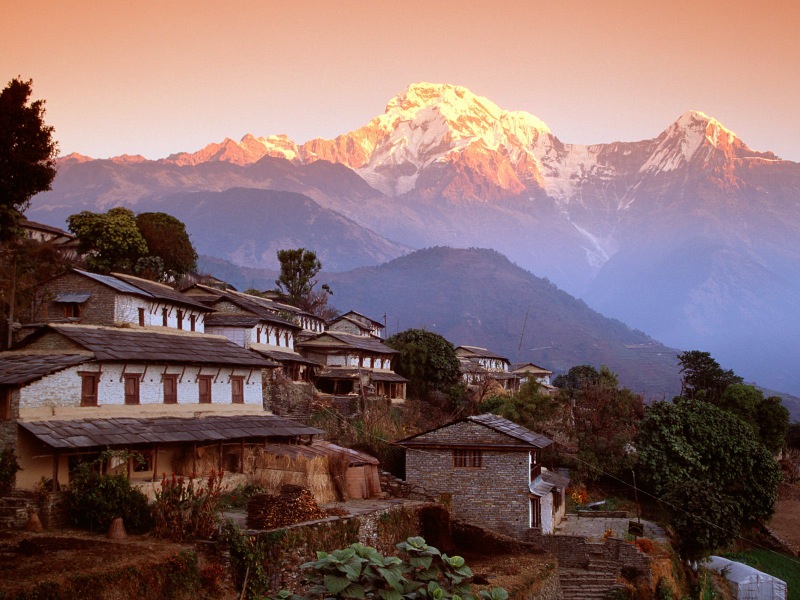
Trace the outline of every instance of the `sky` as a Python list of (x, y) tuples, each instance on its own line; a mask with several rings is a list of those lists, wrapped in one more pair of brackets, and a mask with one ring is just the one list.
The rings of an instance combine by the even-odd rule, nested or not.
[(551, 1), (455, 0), (285, 0), (225, 0), (96, 1), (0, 0), (0, 86), (17, 76), (33, 80), (33, 97), (46, 99), (46, 123), (53, 125), (62, 156), (74, 152), (98, 158), (137, 153), (154, 160), (179, 151), (195, 151), (214, 141), (284, 133), (299, 144), (316, 137), (330, 138), (357, 128), (383, 112), (387, 102), (412, 83), (422, 81), (462, 85), (507, 110), (524, 110), (542, 119), (562, 142), (581, 144), (649, 139), (657, 136), (688, 109), (712, 115), (755, 150), (771, 150), (784, 159), (800, 161), (800, 35), (800, 1), (715, 0), (555, 0)]

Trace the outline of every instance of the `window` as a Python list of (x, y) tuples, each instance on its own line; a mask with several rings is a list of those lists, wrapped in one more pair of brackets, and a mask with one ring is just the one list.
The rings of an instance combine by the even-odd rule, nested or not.
[(212, 403), (212, 377), (205, 375), (198, 375), (199, 401), (201, 403)]
[(531, 495), (530, 500), (530, 524), (531, 528), (536, 528), (541, 527), (541, 509), (540, 498)]
[(126, 405), (138, 405), (140, 401), (139, 394), (139, 387), (141, 375), (142, 374), (134, 373), (129, 374), (127, 372), (124, 376), (125, 395), (124, 400)]
[(195, 332), (196, 328), (196, 315), (192, 314), (190, 316), (190, 330)]
[(0, 420), (11, 420), (11, 388), (0, 387)]
[(145, 326), (145, 309), (139, 306), (138, 311), (138, 320), (139, 326)]
[(237, 404), (244, 404), (244, 377), (238, 376), (231, 376), (231, 385), (232, 403)]
[(178, 374), (163, 374), (163, 400), (165, 404), (177, 404), (177, 392)]
[(81, 400), (81, 406), (98, 406), (98, 395), (99, 373), (95, 372), (91, 373), (82, 372), (78, 374), (82, 377)]
[(80, 317), (80, 305), (76, 303), (64, 303), (64, 317), (67, 318), (76, 317)]
[(177, 313), (177, 327), (178, 329), (182, 329), (183, 321), (184, 314), (182, 310), (178, 310)]
[(164, 327), (168, 326), (168, 310), (166, 307), (162, 308), (162, 324)]
[(453, 466), (457, 468), (478, 468), (482, 467), (482, 450), (453, 450)]
[(555, 514), (560, 510), (562, 502), (561, 491), (557, 488), (552, 489), (553, 503), (553, 510)]

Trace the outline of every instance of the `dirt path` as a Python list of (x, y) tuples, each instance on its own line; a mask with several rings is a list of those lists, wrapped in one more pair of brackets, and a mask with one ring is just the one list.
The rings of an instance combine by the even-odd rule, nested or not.
[(781, 539), (790, 545), (796, 552), (800, 551), (800, 486), (796, 485), (790, 486), (786, 484), (782, 484), (779, 493), (779, 499), (776, 503), (775, 508), (775, 512), (768, 525), (770, 529)]

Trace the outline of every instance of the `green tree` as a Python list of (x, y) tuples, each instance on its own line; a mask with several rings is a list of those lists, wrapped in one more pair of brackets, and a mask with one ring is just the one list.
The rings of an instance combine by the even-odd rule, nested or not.
[(480, 413), (489, 412), (501, 416), (516, 423), (535, 431), (546, 429), (562, 416), (564, 404), (556, 398), (543, 392), (541, 386), (536, 380), (528, 380), (515, 394), (495, 395), (487, 397), (479, 404), (478, 409)]
[(328, 305), (328, 297), (334, 294), (327, 284), (323, 284), (319, 290), (313, 290), (317, 283), (316, 276), (322, 268), (321, 262), (317, 257), (315, 252), (302, 248), (294, 249), (278, 250), (277, 255), (280, 266), (280, 272), (279, 279), (275, 280), (278, 292), (285, 294), (288, 302), (293, 305), (322, 318), (326, 319), (333, 318), (339, 312)]
[[(772, 513), (780, 477), (779, 466), (750, 426), (734, 415), (706, 402), (689, 399), (676, 399), (675, 403), (657, 402), (646, 408), (637, 441), (639, 482), (652, 494), (669, 503), (675, 527), (681, 527), (681, 552), (688, 558), (697, 558), (734, 539), (743, 526), (752, 522), (764, 522)], [(691, 498), (686, 489), (694, 490), (695, 494)]]
[(553, 384), (561, 388), (560, 397), (570, 407), (568, 419), (564, 426), (566, 434), (573, 439), (577, 446), (577, 463), (574, 470), (577, 479), (598, 479), (604, 475), (626, 476), (636, 458), (629, 452), (644, 413), (644, 405), (641, 397), (626, 388), (620, 388), (617, 376), (606, 367), (602, 367), (599, 371), (588, 365), (580, 365), (570, 369), (568, 373), (557, 377)]
[(732, 370), (723, 370), (716, 360), (711, 357), (710, 353), (694, 350), (681, 353), (677, 357), (681, 367), (680, 371), (683, 375), (681, 397), (702, 399), (716, 404), (729, 385), (737, 383), (742, 383), (743, 379), (735, 374)]
[(735, 415), (750, 426), (762, 442), (772, 454), (778, 453), (785, 444), (785, 439), (789, 424), (789, 411), (782, 405), (781, 398), (773, 396), (765, 399), (762, 391), (755, 387), (740, 383), (735, 383), (728, 386), (719, 400), (719, 407)]
[(460, 381), (460, 364), (453, 345), (439, 334), (419, 329), (409, 329), (392, 336), (386, 340), (386, 345), (398, 351), (393, 363), (394, 371), (409, 379), (408, 390), (410, 397), (424, 400), (433, 391), (448, 392), (451, 387)]
[(94, 213), (86, 210), (68, 217), (69, 230), (74, 233), (79, 242), (79, 251), (85, 255), (86, 264), (90, 270), (105, 274), (115, 271), (129, 273), (133, 273), (137, 262), (148, 255), (147, 243), (139, 231), (134, 213), (127, 208), (117, 207), (110, 210), (106, 213)]
[(0, 93), (0, 243), (18, 236), (18, 224), (33, 195), (48, 190), (56, 174), (55, 159), (57, 155), (57, 144), (53, 139), (53, 127), (44, 123), (44, 100), (29, 101), (32, 91), (32, 80), (24, 81), (15, 77)]
[(197, 253), (186, 230), (185, 224), (177, 218), (162, 212), (147, 212), (136, 215), (136, 225), (148, 248), (149, 256), (160, 258), (163, 264), (162, 273), (171, 278), (175, 279), (195, 269), (197, 260)]

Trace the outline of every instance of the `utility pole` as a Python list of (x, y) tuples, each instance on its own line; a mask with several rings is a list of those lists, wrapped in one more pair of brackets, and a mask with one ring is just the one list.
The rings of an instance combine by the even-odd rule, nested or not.
[(13, 331), (14, 315), (16, 287), (17, 254), (14, 251), (13, 258), (12, 282), (10, 299), (7, 336), (5, 348), (10, 350), (13, 340)]

